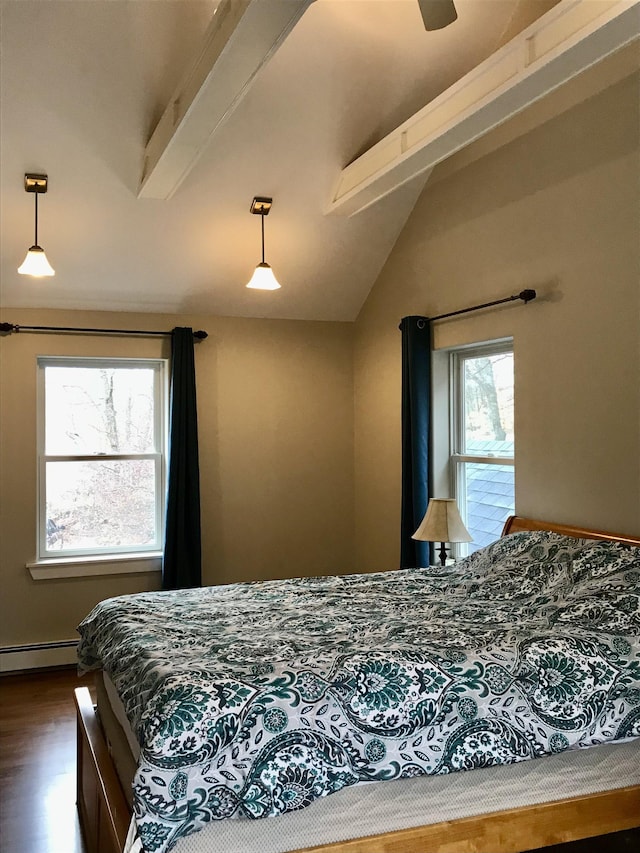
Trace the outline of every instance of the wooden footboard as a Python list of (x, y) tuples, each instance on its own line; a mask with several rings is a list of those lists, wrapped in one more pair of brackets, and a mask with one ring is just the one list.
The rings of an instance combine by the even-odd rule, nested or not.
[[(294, 853), (462, 853), (517, 853), (633, 828), (640, 826), (640, 785), (621, 789), (482, 815), (442, 822), (334, 844), (309, 847)], [(602, 849), (606, 850), (607, 838), (602, 838)]]
[(84, 687), (74, 690), (77, 713), (77, 806), (87, 853), (122, 853), (126, 839), (130, 820), (130, 811), (114, 768), (108, 748), (98, 721), (88, 688)]

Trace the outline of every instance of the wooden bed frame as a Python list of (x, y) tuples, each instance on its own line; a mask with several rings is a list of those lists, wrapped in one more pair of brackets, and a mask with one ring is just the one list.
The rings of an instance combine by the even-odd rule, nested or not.
[[(434, 853), (515, 853), (597, 835), (640, 827), (640, 784), (615, 790), (401, 830), (374, 836), (306, 848), (295, 853)], [(77, 805), (87, 853), (122, 853), (131, 819), (131, 813), (113, 763), (87, 687), (75, 690), (78, 723), (77, 734)], [(506, 520), (502, 535), (528, 530), (547, 530), (574, 537), (613, 541), (640, 547), (640, 538), (512, 516)]]

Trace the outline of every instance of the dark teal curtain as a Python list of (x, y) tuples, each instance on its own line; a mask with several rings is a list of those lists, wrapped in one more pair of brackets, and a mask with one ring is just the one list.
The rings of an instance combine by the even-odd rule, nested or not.
[(429, 319), (421, 316), (410, 316), (402, 319), (400, 326), (402, 337), (402, 494), (401, 517), (401, 569), (427, 566), (433, 563), (433, 547), (431, 543), (416, 541), (411, 538), (424, 516), (428, 504), (431, 475), (430, 443), (431, 439), (431, 332)]
[(170, 432), (169, 441), (169, 464), (162, 585), (164, 590), (201, 586), (201, 533), (198, 440), (193, 329), (177, 327), (172, 333)]

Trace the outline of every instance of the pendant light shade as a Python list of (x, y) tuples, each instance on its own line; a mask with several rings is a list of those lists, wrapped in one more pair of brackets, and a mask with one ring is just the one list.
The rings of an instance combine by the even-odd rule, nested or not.
[(270, 211), (272, 204), (272, 198), (262, 197), (254, 197), (250, 209), (250, 213), (261, 216), (262, 252), (262, 260), (256, 267), (251, 279), (246, 286), (247, 288), (263, 290), (275, 290), (281, 287), (274, 274), (270, 265), (265, 262), (264, 242), (264, 218)]
[(18, 273), (35, 277), (45, 277), (55, 275), (55, 271), (50, 264), (43, 249), (38, 243), (38, 195), (47, 192), (48, 186), (48, 175), (25, 174), (24, 188), (26, 192), (35, 194), (35, 236), (34, 243), (29, 249), (24, 261), (18, 269)]
[(249, 288), (265, 290), (275, 290), (281, 287), (274, 274), (270, 265), (266, 263), (259, 263), (255, 269), (251, 279), (245, 287)]
[(55, 275), (55, 271), (50, 264), (43, 249), (40, 246), (34, 245), (29, 248), (25, 259), (22, 264), (18, 269), (18, 273), (35, 277), (43, 277)]

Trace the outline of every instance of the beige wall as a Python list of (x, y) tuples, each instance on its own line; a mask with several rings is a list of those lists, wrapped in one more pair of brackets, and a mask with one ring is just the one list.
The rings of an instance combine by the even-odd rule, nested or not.
[(509, 336), (514, 338), (516, 379), (516, 511), (521, 514), (640, 534), (640, 207), (638, 131), (639, 82), (637, 73), (475, 162), (466, 151), (466, 165), (457, 172), (448, 163), (446, 177), (428, 183), (357, 321), (355, 348), (355, 429), (356, 567), (370, 569), (396, 567), (399, 555), (400, 459), (400, 317), (412, 314), (435, 315), (534, 288), (540, 293), (537, 301), (525, 306), (520, 303), (435, 325), (434, 345), (440, 348)]
[[(27, 325), (61, 325), (155, 329), (184, 325), (207, 329), (210, 338), (196, 345), (203, 538), (203, 582), (209, 584), (272, 577), (349, 571), (353, 558), (353, 439), (352, 324), (253, 320), (197, 316), (138, 315), (14, 309), (4, 311), (2, 320)], [(37, 354), (148, 357), (169, 356), (169, 342), (158, 338), (62, 336), (23, 333), (0, 338), (0, 646), (65, 640), (75, 637), (75, 626), (99, 599), (158, 587), (158, 574), (33, 581), (24, 564), (35, 557), (36, 487), (36, 358)]]
[[(516, 355), (516, 500), (518, 513), (640, 534), (640, 226), (638, 79), (636, 74), (522, 136), (516, 133), (494, 153), (468, 150), (432, 176), (355, 325), (206, 317), (5, 310), (3, 319), (16, 323), (160, 328), (187, 325), (208, 330), (210, 338), (196, 347), (202, 487), (204, 583), (220, 583), (257, 578), (391, 568), (398, 565), (400, 494), (400, 317), (412, 313), (436, 314), (511, 294), (529, 286), (538, 289), (539, 299), (528, 306), (517, 304), (437, 325), (434, 339), (437, 349), (513, 335)], [(35, 358), (37, 354), (148, 356), (168, 355), (167, 343), (156, 339), (23, 335), (0, 338), (0, 646), (73, 638), (75, 625), (100, 598), (155, 587), (158, 576), (140, 575), (34, 582), (24, 565), (35, 553)]]

